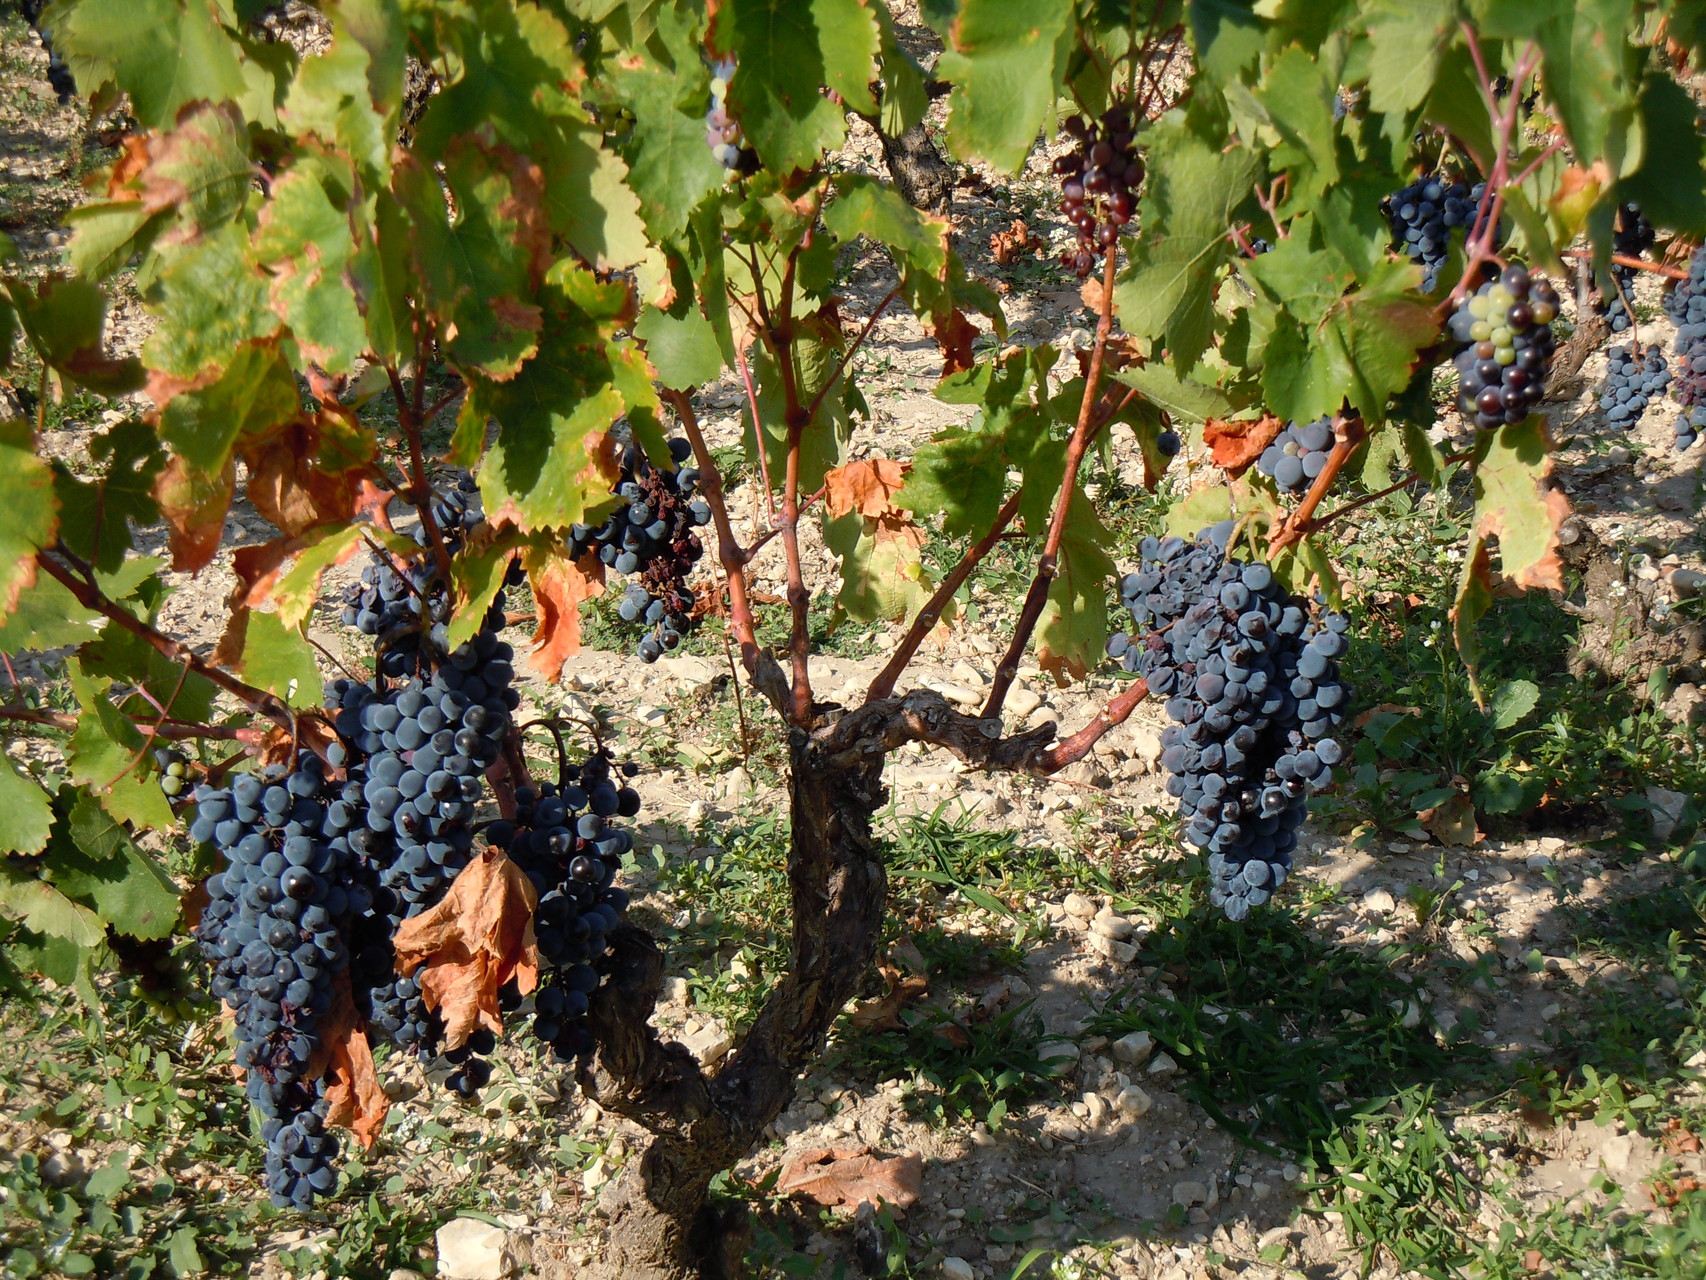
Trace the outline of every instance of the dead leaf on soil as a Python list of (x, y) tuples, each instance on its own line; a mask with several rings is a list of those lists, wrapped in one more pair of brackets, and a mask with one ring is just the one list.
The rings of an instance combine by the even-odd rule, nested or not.
[(1259, 419), (1251, 421), (1225, 421), (1211, 418), (1204, 425), (1204, 438), (1216, 465), (1235, 474), (1253, 463), (1273, 441), (1284, 427), (1284, 421), (1272, 415), (1265, 415)]
[(803, 1152), (784, 1168), (777, 1187), (783, 1194), (808, 1198), (824, 1206), (872, 1204), (886, 1205), (898, 1217), (903, 1217), (906, 1210), (918, 1201), (921, 1193), (922, 1163), (917, 1153), (883, 1158), (872, 1153), (868, 1147), (819, 1149)]
[(1484, 837), (1477, 827), (1475, 807), (1467, 795), (1457, 794), (1435, 807), (1417, 814), (1421, 824), (1443, 844), (1466, 847), (1479, 843)]
[(878, 968), (889, 987), (883, 996), (859, 1003), (850, 1016), (854, 1026), (872, 1030), (890, 1030), (900, 1026), (900, 1013), (909, 1004), (925, 993), (928, 988), (928, 978), (916, 975), (903, 976), (895, 966), (886, 963)]
[(478, 1026), (502, 1033), (497, 991), (510, 980), (516, 981), (523, 996), (533, 990), (538, 977), (538, 956), (533, 927), (534, 886), (501, 850), (490, 846), (464, 868), (443, 900), (426, 912), (400, 924), (394, 939), (397, 973), (416, 976), (427, 1008), (438, 1012), (445, 1028), (445, 1048), (458, 1048)]
[(1023, 219), (1015, 219), (1007, 229), (994, 232), (989, 239), (991, 252), (994, 259), (999, 265), (1008, 265), (1023, 257), (1036, 255), (1046, 249), (1046, 242), (1032, 231)]

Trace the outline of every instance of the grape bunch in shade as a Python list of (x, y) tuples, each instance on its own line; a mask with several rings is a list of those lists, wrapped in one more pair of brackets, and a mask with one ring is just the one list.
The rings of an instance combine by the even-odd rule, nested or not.
[(1324, 417), (1304, 425), (1288, 424), (1258, 458), (1257, 467), (1260, 473), (1273, 479), (1277, 488), (1286, 494), (1304, 491), (1323, 471), (1335, 441), (1331, 418)]
[(1093, 123), (1074, 113), (1063, 122), (1063, 128), (1077, 143), (1076, 149), (1056, 159), (1053, 171), (1061, 180), (1063, 214), (1076, 230), (1078, 243), (1060, 256), (1063, 267), (1084, 279), (1094, 270), (1102, 253), (1112, 248), (1135, 211), (1137, 195), (1145, 170), (1134, 144), (1131, 112), (1125, 105), (1115, 105)]
[(1431, 293), (1436, 285), (1439, 271), (1448, 258), (1453, 231), (1461, 229), (1466, 237), (1473, 226), (1486, 185), (1447, 181), (1439, 175), (1427, 175), (1387, 197), (1382, 206), (1392, 228), (1395, 248), (1423, 267), (1423, 290)]
[(162, 791), (169, 799), (177, 800), (188, 789), (190, 761), (182, 752), (171, 748), (160, 748), (153, 751), (154, 759), (160, 773), (159, 784)]
[[(1639, 258), (1654, 246), (1657, 236), (1656, 230), (1643, 215), (1638, 204), (1625, 201), (1617, 210), (1613, 233), (1613, 252), (1622, 257)], [(1616, 286), (1604, 303), (1604, 313), (1613, 332), (1620, 333), (1629, 329), (1633, 322), (1624, 300), (1631, 296), (1637, 274), (1637, 268), (1613, 262), (1609, 271)]]
[(1454, 359), (1460, 375), (1459, 409), (1484, 431), (1522, 421), (1545, 394), (1545, 375), (1556, 344), (1550, 325), (1560, 310), (1557, 292), (1543, 277), (1533, 276), (1521, 265), (1512, 265), (1461, 302), (1449, 321), (1452, 336), (1466, 344)]
[(1695, 251), (1690, 261), (1688, 278), (1678, 282), (1666, 298), (1666, 309), (1678, 326), (1673, 349), (1678, 358), (1671, 388), (1672, 395), (1687, 412), (1679, 416), (1675, 425), (1676, 445), (1679, 450), (1691, 447), (1706, 423), (1706, 248)]
[(652, 662), (678, 646), (689, 623), (695, 595), (686, 580), (702, 555), (703, 545), (695, 530), (711, 521), (710, 506), (695, 495), (700, 473), (685, 464), (692, 454), (688, 441), (678, 437), (668, 442), (676, 470), (656, 469), (636, 445), (624, 450), (619, 479), (613, 491), (621, 502), (601, 525), (574, 524), (570, 530), (571, 552), (575, 559), (592, 552), (611, 570), (630, 579), (617, 609), (622, 620), (646, 628), (636, 648), (642, 661)]
[(1177, 799), (1186, 841), (1207, 853), (1211, 903), (1236, 921), (1267, 901), (1288, 877), (1308, 797), (1330, 784), (1344, 751), (1334, 734), (1345, 719), (1349, 693), (1338, 672), (1349, 622), (1335, 612), (1317, 616), (1298, 598), (1288, 594), (1263, 562), (1241, 562), (1226, 553), (1232, 525), (1225, 521), (1188, 542), (1176, 537), (1143, 539), (1140, 568), (1121, 582), (1122, 601), (1134, 620), (1133, 632), (1114, 635), (1107, 652), (1145, 680), (1151, 693), (1164, 698), (1169, 723), (1161, 738), (1168, 793)]
[(735, 170), (741, 167), (745, 139), (740, 125), (731, 115), (728, 108), (728, 91), (736, 69), (735, 59), (725, 58), (712, 62), (710, 86), (712, 101), (706, 117), (706, 143), (719, 163), (724, 169)]
[(1637, 423), (1648, 404), (1663, 395), (1671, 380), (1668, 364), (1663, 354), (1655, 344), (1644, 350), (1627, 346), (1612, 347), (1608, 353), (1607, 373), (1600, 389), (1599, 403), (1608, 423), (1626, 429)]

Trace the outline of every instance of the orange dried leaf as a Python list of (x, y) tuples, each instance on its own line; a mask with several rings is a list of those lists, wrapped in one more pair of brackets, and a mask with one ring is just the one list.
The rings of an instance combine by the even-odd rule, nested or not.
[(501, 1034), (502, 1024), (497, 991), (513, 979), (525, 995), (537, 985), (538, 957), (533, 927), (534, 887), (520, 869), (499, 849), (490, 846), (464, 868), (439, 904), (399, 926), (394, 939), (397, 973), (416, 976), (427, 1008), (437, 1011), (444, 1025), (446, 1048), (459, 1048), (478, 1026)]
[(824, 1206), (868, 1204), (886, 1205), (899, 1218), (919, 1199), (922, 1187), (922, 1163), (917, 1153), (885, 1158), (872, 1154), (869, 1147), (817, 1149), (803, 1152), (785, 1167), (777, 1185), (782, 1194), (806, 1198)]
[(889, 1030), (901, 1026), (900, 1014), (903, 1009), (926, 992), (929, 984), (926, 977), (915, 975), (903, 975), (892, 965), (885, 964), (880, 967), (880, 972), (889, 986), (885, 995), (857, 1004), (850, 1017), (853, 1024), (862, 1028), (877, 1030)]
[(826, 472), (824, 478), (824, 501), (830, 517), (841, 517), (855, 510), (871, 518), (905, 517), (907, 512), (893, 504), (893, 496), (903, 487), (910, 464), (879, 457), (850, 463)]
[(1284, 428), (1284, 421), (1271, 415), (1252, 421), (1225, 421), (1211, 418), (1204, 424), (1204, 439), (1216, 464), (1229, 472), (1241, 471), (1255, 461)]
[(155, 494), (162, 515), (168, 526), (168, 540), (174, 571), (196, 573), (210, 562), (217, 550), (223, 533), (225, 517), (234, 493), (235, 467), (229, 462), (217, 476), (195, 471), (174, 454), (156, 481)]
[(579, 604), (604, 593), (604, 565), (590, 552), (578, 562), (548, 548), (529, 548), (523, 558), (536, 602), (536, 623), (529, 663), (543, 678), (554, 682), (560, 679), (564, 661), (580, 649)]
[(1022, 257), (1038, 253), (1046, 246), (1042, 238), (1033, 233), (1023, 219), (1015, 219), (1006, 230), (997, 231), (990, 236), (990, 247), (993, 258), (998, 264), (1009, 265)]
[(950, 307), (946, 311), (934, 313), (923, 319), (923, 328), (936, 341), (944, 356), (943, 377), (972, 368), (975, 364), (973, 345), (979, 331), (959, 309)]
[(364, 1150), (370, 1150), (391, 1104), (379, 1081), (366, 1031), (356, 1013), (347, 970), (340, 973), (334, 984), (331, 1004), (320, 1022), (320, 1042), (309, 1064), (309, 1079), (324, 1079), (328, 1109), (325, 1121), (350, 1130)]
[(352, 521), (362, 504), (374, 500), (368, 475), (372, 457), (372, 438), (366, 433), (351, 435), (336, 416), (323, 415), (291, 422), (263, 442), (241, 454), (250, 474), (246, 492), (259, 514), (287, 535), (297, 535), (323, 523)]

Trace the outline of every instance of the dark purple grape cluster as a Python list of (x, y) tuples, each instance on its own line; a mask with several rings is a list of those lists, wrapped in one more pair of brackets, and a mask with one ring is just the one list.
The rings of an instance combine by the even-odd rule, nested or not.
[(1462, 301), (1449, 322), (1453, 337), (1466, 344), (1454, 359), (1460, 375), (1459, 410), (1484, 431), (1523, 421), (1544, 395), (1546, 373), (1556, 344), (1550, 324), (1559, 313), (1559, 297), (1548, 281), (1515, 264)]
[(1439, 271), (1448, 258), (1453, 232), (1461, 230), (1465, 238), (1473, 226), (1486, 184), (1477, 184), (1472, 188), (1466, 183), (1448, 181), (1438, 175), (1426, 175), (1386, 198), (1381, 206), (1392, 227), (1395, 248), (1423, 267), (1423, 290), (1431, 293), (1436, 286)]
[(728, 90), (736, 69), (735, 59), (725, 58), (713, 62), (711, 69), (712, 77), (710, 83), (712, 102), (706, 117), (706, 143), (719, 163), (724, 169), (735, 170), (743, 168), (743, 154), (746, 150), (744, 136), (740, 126), (728, 110)]
[[(1613, 252), (1624, 257), (1639, 258), (1654, 246), (1657, 236), (1656, 230), (1642, 214), (1638, 204), (1625, 201), (1617, 210), (1613, 234)], [(1631, 296), (1637, 274), (1636, 268), (1614, 262), (1609, 270), (1616, 287), (1602, 305), (1613, 333), (1622, 333), (1631, 327), (1633, 320), (1625, 304), (1625, 298)]]
[(55, 49), (48, 29), (41, 25), (40, 20), (43, 10), (47, 7), (46, 0), (22, 0), (22, 16), (35, 30), (48, 57), (47, 79), (60, 105), (69, 105), (77, 96), (77, 88), (72, 72)]
[(1273, 479), (1277, 488), (1285, 493), (1297, 493), (1307, 488), (1322, 472), (1335, 442), (1335, 436), (1331, 419), (1324, 417), (1302, 426), (1288, 423), (1271, 444), (1258, 458), (1257, 467), (1260, 473)]
[(1600, 390), (1599, 403), (1608, 423), (1626, 429), (1635, 425), (1649, 403), (1663, 395), (1671, 380), (1668, 363), (1657, 345), (1649, 345), (1644, 354), (1637, 348), (1618, 346), (1610, 349), (1606, 376)]
[(1211, 903), (1236, 921), (1267, 901), (1289, 873), (1308, 796), (1329, 785), (1344, 751), (1333, 734), (1343, 722), (1350, 692), (1340, 678), (1337, 660), (1346, 650), (1347, 619), (1332, 612), (1316, 620), (1301, 600), (1287, 594), (1264, 563), (1233, 560), (1226, 552), (1232, 524), (1224, 521), (1191, 542), (1175, 537), (1143, 539), (1140, 569), (1122, 580), (1122, 598), (1135, 623), (1132, 633), (1115, 635), (1107, 652), (1146, 680), (1151, 693), (1164, 697), (1169, 724), (1161, 736), (1168, 793), (1178, 799), (1187, 841), (1208, 853)]
[[(1673, 349), (1678, 359), (1671, 390), (1675, 399), (1685, 409), (1696, 410), (1706, 406), (1706, 249), (1696, 250), (1690, 262), (1688, 278), (1679, 282), (1666, 298), (1666, 309), (1676, 322), (1677, 330)], [(1686, 448), (1693, 443), (1694, 413), (1688, 415), (1689, 432), (1685, 433), (1679, 419), (1677, 435), (1680, 448)], [(1680, 444), (1686, 434), (1689, 444)]]
[(678, 437), (668, 443), (678, 468), (666, 471), (654, 467), (636, 445), (624, 452), (621, 475), (613, 492), (623, 501), (601, 525), (574, 524), (570, 529), (571, 554), (577, 559), (593, 550), (608, 568), (631, 579), (617, 610), (623, 621), (647, 627), (636, 648), (640, 659), (649, 663), (678, 646), (688, 625), (695, 596), (686, 579), (702, 556), (703, 544), (694, 530), (711, 520), (710, 506), (695, 496), (699, 472), (685, 465), (692, 453), (688, 441)]
[(528, 875), (538, 895), (534, 926), (544, 978), (534, 997), (534, 1034), (561, 1061), (572, 1061), (591, 1051), (594, 1041), (585, 1021), (590, 996), (601, 980), (594, 966), (609, 950), (608, 936), (628, 906), (629, 894), (614, 883), (622, 858), (633, 850), (633, 835), (615, 823), (638, 815), (641, 796), (625, 781), (637, 771), (631, 762), (617, 768), (609, 751), (601, 746), (577, 765), (565, 763), (557, 783), (517, 789), (515, 822), (496, 822), (486, 831), (487, 840), (506, 848), (512, 860)]
[(1686, 451), (1696, 443), (1702, 431), (1706, 429), (1706, 406), (1700, 406), (1678, 415), (1674, 423), (1674, 448), (1679, 452)]
[(191, 837), (218, 850), (222, 868), (207, 880), (208, 901), (194, 935), (213, 970), (212, 993), (231, 1009), (237, 1041), (236, 1060), (246, 1073), (246, 1093), (263, 1118), (265, 1182), (275, 1206), (305, 1208), (336, 1185), (337, 1138), (323, 1131), (325, 1104), (321, 1087), (307, 1075), (318, 1041), (318, 1026), (332, 1002), (333, 981), (348, 966), (350, 921), (373, 906), (346, 840), (328, 823), (327, 779), (320, 759), (304, 751), (291, 768), (273, 764), (258, 774), (241, 774), (228, 788), (198, 787)]
[(1105, 111), (1097, 122), (1088, 122), (1077, 113), (1066, 118), (1062, 127), (1078, 143), (1076, 150), (1056, 159), (1053, 172), (1062, 180), (1062, 211), (1077, 231), (1077, 245), (1060, 256), (1062, 265), (1081, 279), (1090, 276), (1102, 254), (1111, 249), (1134, 214), (1145, 167), (1135, 145), (1130, 108), (1120, 103)]

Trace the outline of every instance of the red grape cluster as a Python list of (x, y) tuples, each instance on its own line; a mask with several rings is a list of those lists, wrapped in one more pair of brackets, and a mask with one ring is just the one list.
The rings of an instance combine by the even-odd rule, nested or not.
[(1093, 271), (1101, 253), (1116, 244), (1121, 230), (1132, 218), (1145, 169), (1134, 144), (1130, 109), (1116, 104), (1092, 124), (1075, 114), (1063, 121), (1064, 130), (1078, 142), (1077, 150), (1055, 160), (1054, 171), (1062, 180), (1062, 210), (1077, 229), (1078, 244), (1061, 255), (1062, 265), (1083, 279)]
[(1460, 374), (1459, 409), (1483, 431), (1523, 421), (1532, 406), (1543, 398), (1545, 375), (1556, 344), (1550, 325), (1559, 312), (1559, 297), (1548, 281), (1514, 264), (1462, 301), (1448, 324), (1454, 337), (1465, 344), (1454, 360)]

